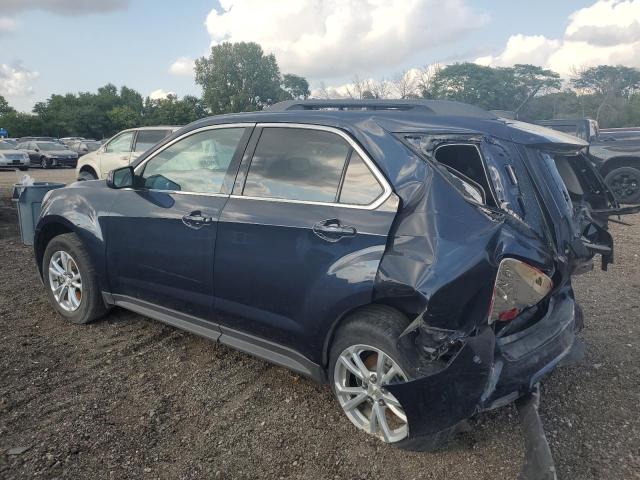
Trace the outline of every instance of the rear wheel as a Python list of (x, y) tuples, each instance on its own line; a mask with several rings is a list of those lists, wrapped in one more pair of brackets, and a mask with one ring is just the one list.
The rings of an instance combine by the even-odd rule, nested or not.
[(605, 178), (605, 184), (609, 187), (616, 197), (619, 202), (629, 204), (640, 203), (640, 169), (628, 166), (624, 166), (615, 169), (608, 173)]
[(91, 172), (84, 170), (86, 171), (81, 171), (78, 176), (78, 180), (81, 181), (85, 181), (94, 180), (98, 179), (96, 178), (98, 177)]
[(45, 250), (42, 267), (43, 277), (49, 299), (58, 313), (73, 323), (84, 324), (102, 317), (107, 311), (100, 290), (97, 276), (88, 253), (75, 233), (69, 233), (55, 237), (50, 241)]
[(392, 383), (409, 381), (417, 378), (418, 374), (408, 357), (398, 346), (398, 338), (409, 323), (408, 319), (398, 311), (384, 306), (370, 306), (355, 313), (340, 327), (335, 336), (330, 353), (329, 373), (331, 385), (338, 402), (349, 420), (359, 429), (401, 449), (422, 451), (435, 450), (445, 443), (454, 432), (453, 428), (438, 433), (432, 436), (411, 437), (405, 412), (401, 404), (385, 387)]
[(27, 166), (23, 167), (19, 167), (19, 170), (22, 171), (26, 171), (30, 168)]

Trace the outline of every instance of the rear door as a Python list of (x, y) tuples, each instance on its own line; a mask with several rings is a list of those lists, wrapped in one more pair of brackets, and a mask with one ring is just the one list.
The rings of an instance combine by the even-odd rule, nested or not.
[(320, 350), (328, 325), (350, 308), (371, 302), (374, 279), (398, 205), (398, 199), (368, 156), (350, 137), (340, 130), (310, 125), (264, 124), (254, 131), (232, 194), (220, 217), (215, 260), (216, 314), (227, 342), (241, 348), (244, 340), (254, 342), (258, 337), (298, 351), (308, 358)]
[(187, 133), (166, 146), (136, 167), (136, 174), (142, 178), (143, 185), (134, 189), (124, 189), (119, 192), (110, 215), (105, 217), (107, 237), (107, 269), (111, 291), (117, 302), (157, 309), (167, 309), (201, 319), (211, 320), (213, 297), (214, 250), (217, 236), (219, 214), (229, 196), (243, 149), (250, 134), (251, 124), (206, 127)]

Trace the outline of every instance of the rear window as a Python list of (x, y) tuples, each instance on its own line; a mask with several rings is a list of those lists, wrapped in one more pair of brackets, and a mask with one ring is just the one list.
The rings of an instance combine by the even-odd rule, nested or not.
[(137, 134), (136, 143), (134, 151), (138, 153), (142, 153), (150, 148), (167, 136), (172, 131), (168, 130), (140, 130)]
[(311, 129), (270, 127), (263, 130), (256, 148), (249, 170), (243, 192), (244, 196), (265, 197), (293, 200), (324, 202), (335, 202), (344, 166), (350, 150), (349, 144), (342, 138), (334, 133)]

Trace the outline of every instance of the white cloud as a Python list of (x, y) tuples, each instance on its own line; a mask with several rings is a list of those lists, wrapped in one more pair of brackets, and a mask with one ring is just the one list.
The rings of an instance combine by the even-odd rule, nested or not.
[(499, 55), (476, 58), (477, 63), (502, 66), (518, 63), (532, 63), (550, 68), (566, 76), (570, 75), (575, 69), (603, 64), (621, 64), (634, 67), (640, 67), (640, 0), (600, 0), (587, 7), (573, 12), (569, 18), (569, 23), (561, 39), (550, 39), (540, 35), (514, 35), (510, 37), (503, 51)]
[(470, 30), (480, 27), (488, 21), (488, 16), (475, 11), (467, 5), (466, 0), (449, 0), (445, 2), (433, 0), (280, 0), (276, 4), (262, 0), (220, 0), (222, 11), (214, 10), (207, 16), (206, 24), (213, 45), (226, 41), (253, 41), (259, 43), (267, 53), (274, 53), (283, 72), (289, 72), (317, 78), (322, 76), (339, 77), (361, 71), (369, 72), (399, 65), (414, 55), (449, 43), (458, 39)]
[(169, 73), (176, 75), (193, 76), (194, 74), (195, 61), (188, 57), (180, 57), (171, 65), (169, 69)]
[(0, 16), (0, 35), (7, 33), (13, 32), (16, 28), (16, 21), (11, 18), (2, 16)]
[(153, 91), (149, 94), (149, 98), (153, 100), (166, 99), (169, 95), (174, 96), (176, 95), (175, 92), (162, 89), (158, 89)]
[(44, 10), (63, 15), (74, 15), (98, 12), (108, 12), (125, 8), (129, 5), (129, 0), (1, 0), (1, 6), (3, 13), (12, 12), (10, 13), (31, 10)]
[(6, 97), (10, 100), (16, 97), (23, 97), (32, 95), (33, 91), (32, 82), (39, 76), (38, 72), (32, 71), (26, 68), (21, 63), (17, 63), (12, 65), (4, 64), (0, 64), (0, 94)]

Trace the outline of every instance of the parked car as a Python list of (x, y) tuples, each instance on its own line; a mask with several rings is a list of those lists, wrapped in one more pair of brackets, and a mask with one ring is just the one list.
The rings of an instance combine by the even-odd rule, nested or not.
[(83, 137), (79, 137), (75, 136), (77, 137), (64, 137), (59, 139), (59, 141), (67, 146), (69, 146), (73, 143), (78, 141), (85, 140), (85, 138)]
[(591, 119), (555, 119), (536, 122), (541, 125), (576, 136), (589, 142), (588, 155), (619, 201), (623, 203), (633, 204), (640, 203), (640, 128), (599, 129), (598, 123)]
[(38, 165), (45, 169), (53, 167), (61, 166), (75, 167), (78, 159), (78, 154), (69, 150), (63, 145), (57, 142), (43, 141), (30, 141), (18, 144), (17, 149), (26, 152), (30, 159), (31, 165)]
[(39, 141), (58, 142), (56, 141), (58, 140), (53, 137), (49, 137), (41, 136), (42, 137), (34, 136), (29, 136), (25, 137), (21, 137), (18, 139), (18, 143), (24, 143), (32, 141)]
[(83, 156), (77, 164), (77, 180), (85, 180), (104, 179), (110, 170), (128, 165), (144, 152), (178, 129), (178, 126), (155, 126), (153, 127), (143, 127), (125, 130), (117, 134), (106, 142), (102, 147)]
[(79, 157), (98, 150), (102, 145), (99, 141), (91, 140), (79, 140), (68, 143), (68, 149), (77, 153)]
[(345, 415), (357, 428), (403, 449), (433, 449), (447, 440), (459, 424), (473, 414), (508, 404), (528, 394), (573, 348), (583, 320), (571, 286), (572, 275), (591, 269), (594, 255), (601, 254), (603, 269), (613, 260), (613, 240), (607, 229), (608, 215), (637, 212), (640, 208), (620, 208), (585, 156), (586, 141), (530, 124), (500, 119), (476, 107), (445, 101), (335, 101), (286, 101), (266, 111), (205, 118), (176, 131), (130, 164), (111, 171), (106, 181), (83, 181), (46, 194), (35, 235), (35, 258), (50, 301), (58, 313), (73, 323), (84, 324), (104, 316), (111, 306), (119, 306), (250, 353), (330, 385)]
[(24, 152), (16, 149), (12, 143), (5, 140), (0, 139), (0, 167), (10, 167), (17, 168), (22, 171), (28, 170), (29, 166), (29, 156)]
[(17, 139), (11, 138), (2, 138), (0, 140), (13, 146), (16, 147), (18, 143)]

